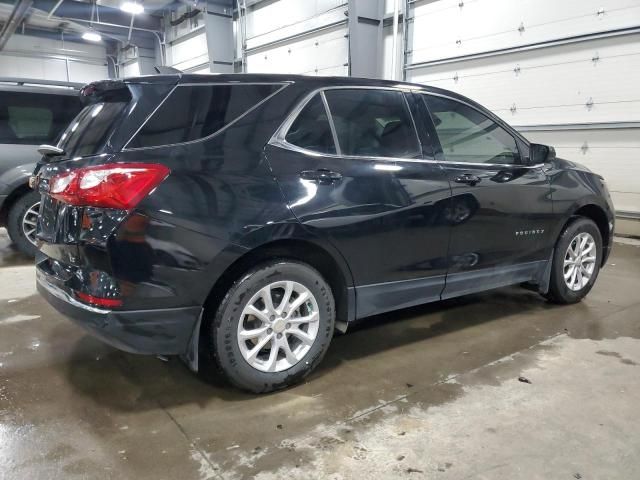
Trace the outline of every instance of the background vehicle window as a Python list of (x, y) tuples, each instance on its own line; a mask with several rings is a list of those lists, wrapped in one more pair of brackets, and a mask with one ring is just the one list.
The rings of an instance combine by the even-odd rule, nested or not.
[(340, 89), (338, 90), (327, 90), (325, 94), (334, 123), (341, 151), (345, 155), (414, 158), (421, 156), (418, 139), (402, 92), (373, 89)]
[(174, 90), (131, 142), (128, 147), (145, 147), (174, 144), (204, 138), (218, 131), (282, 87), (281, 85), (239, 85), (225, 85), (179, 86)]
[(54, 143), (61, 132), (79, 111), (81, 106), (78, 98), (74, 96), (20, 92), (11, 92), (0, 92), (0, 143), (9, 144), (20, 144), (37, 145), (45, 143)]
[(322, 153), (328, 153), (335, 154), (336, 150), (326, 110), (319, 93), (312, 100), (307, 103), (289, 129), (285, 139), (289, 143), (296, 146)]
[(493, 121), (477, 110), (456, 101), (440, 97), (425, 95), (424, 97), (430, 111), (446, 160), (456, 162), (507, 164), (519, 163), (519, 153), (514, 137)]

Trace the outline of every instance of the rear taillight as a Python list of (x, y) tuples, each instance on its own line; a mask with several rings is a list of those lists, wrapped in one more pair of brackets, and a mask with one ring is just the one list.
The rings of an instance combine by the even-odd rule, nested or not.
[(54, 198), (69, 204), (77, 206), (88, 206), (128, 210), (134, 207), (167, 177), (170, 171), (166, 166), (158, 164), (145, 164), (123, 163), (81, 168), (54, 176), (50, 182), (50, 195)]

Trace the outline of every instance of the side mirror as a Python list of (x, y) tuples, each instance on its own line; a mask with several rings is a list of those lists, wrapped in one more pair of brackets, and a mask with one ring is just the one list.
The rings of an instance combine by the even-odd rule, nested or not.
[(529, 159), (529, 165), (536, 165), (546, 163), (551, 161), (556, 158), (556, 153), (554, 147), (549, 146), (545, 145), (532, 143), (530, 144)]

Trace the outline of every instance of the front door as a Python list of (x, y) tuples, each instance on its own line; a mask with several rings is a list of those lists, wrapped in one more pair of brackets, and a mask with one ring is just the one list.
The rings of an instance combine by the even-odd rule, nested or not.
[(436, 163), (425, 162), (405, 93), (399, 89), (349, 88), (328, 89), (312, 96), (291, 124), (283, 129), (265, 152), (288, 204), (301, 223), (309, 230), (329, 240), (345, 258), (351, 269), (356, 286), (357, 315), (361, 317), (385, 311), (438, 299), (444, 286), (449, 225), (441, 220), (450, 196), (449, 183), (441, 166)]
[(543, 167), (526, 165), (521, 151), (527, 145), (506, 128), (477, 107), (449, 97), (423, 94), (422, 98), (427, 104), (440, 145), (439, 158), (452, 188), (451, 206), (453, 214), (448, 260), (449, 266), (446, 284), (442, 299), (500, 286), (537, 279), (542, 275), (550, 254), (547, 238), (551, 231), (552, 204), (550, 186)]

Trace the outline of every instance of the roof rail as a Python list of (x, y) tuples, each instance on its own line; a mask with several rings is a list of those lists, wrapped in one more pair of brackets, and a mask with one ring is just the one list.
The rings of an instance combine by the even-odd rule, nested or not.
[(21, 85), (49, 86), (65, 87), (75, 89), (80, 89), (84, 84), (80, 83), (68, 82), (64, 81), (52, 80), (47, 80), (26, 78), (14, 77), (0, 77), (0, 83), (5, 83)]

